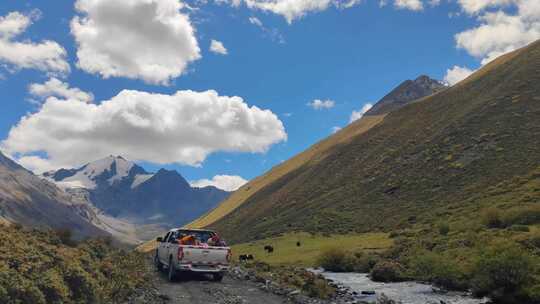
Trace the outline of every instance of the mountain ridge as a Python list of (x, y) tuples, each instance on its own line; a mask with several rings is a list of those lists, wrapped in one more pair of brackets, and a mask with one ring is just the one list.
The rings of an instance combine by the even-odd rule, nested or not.
[(4, 222), (13, 223), (18, 223), (38, 228), (68, 229), (73, 230), (75, 237), (79, 238), (91, 236), (104, 236), (111, 235), (94, 224), (100, 222), (95, 212), (84, 203), (71, 200), (70, 196), (50, 182), (46, 181), (35, 175), (4, 155), (0, 151), (0, 216)]
[(59, 186), (79, 197), (85, 197), (90, 203), (107, 216), (132, 223), (136, 226), (154, 224), (169, 226), (179, 226), (194, 219), (215, 206), (230, 194), (226, 191), (213, 187), (196, 188), (191, 186), (185, 178), (175, 170), (160, 169), (154, 173), (149, 173), (143, 168), (121, 156), (113, 155), (88, 163), (78, 168), (72, 169), (63, 168), (58, 170), (45, 173), (44, 178), (53, 181)]
[(442, 83), (425, 75), (421, 75), (413, 80), (405, 80), (381, 99), (369, 110), (364, 115), (368, 116), (386, 114), (396, 110), (414, 101), (441, 91), (448, 87)]
[[(307, 149), (281, 164), (274, 167), (262, 175), (257, 177), (236, 191), (227, 199), (219, 205), (199, 218), (187, 225), (189, 227), (198, 228), (210, 225), (239, 207), (258, 191), (292, 171), (299, 168), (307, 163), (311, 161), (320, 161), (326, 157), (326, 152), (335, 146), (346, 143), (355, 137), (364, 133), (377, 125), (384, 120), (386, 115), (392, 111), (400, 108), (416, 100), (416, 97), (422, 98), (445, 89), (446, 87), (441, 82), (424, 75), (420, 75), (414, 80), (408, 80), (404, 81), (377, 102), (372, 109), (375, 108), (373, 111), (369, 111), (360, 119), (351, 123), (331, 136), (320, 141), (311, 146)], [(430, 90), (433, 86), (437, 90)]]
[[(240, 206), (209, 226), (220, 231), (233, 242), (263, 238), (291, 231), (348, 233), (346, 232), (387, 231), (410, 226), (407, 217), (428, 221), (434, 211), (451, 214), (460, 209), (486, 208), (484, 200), (481, 206), (475, 207), (476, 192), (489, 197), (488, 187), (522, 176), (530, 176), (540, 162), (540, 125), (540, 89), (537, 85), (540, 80), (540, 41), (497, 59), (455, 86), (409, 104), (387, 114), (381, 122), (348, 142), (333, 146), (322, 161), (311, 161), (291, 171), (254, 193)], [(234, 227), (251, 226), (249, 233)]]

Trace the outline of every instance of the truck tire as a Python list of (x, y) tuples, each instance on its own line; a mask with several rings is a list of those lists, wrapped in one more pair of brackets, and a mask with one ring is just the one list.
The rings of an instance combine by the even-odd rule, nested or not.
[(223, 280), (224, 274), (222, 273), (214, 273), (212, 274), (213, 280), (213, 281), (220, 282)]
[(173, 264), (172, 256), (169, 260), (168, 274), (168, 278), (169, 282), (174, 282), (176, 278), (176, 270)]
[(163, 269), (163, 265), (159, 259), (158, 254), (157, 250), (154, 258), (154, 264), (158, 272), (162, 271)]

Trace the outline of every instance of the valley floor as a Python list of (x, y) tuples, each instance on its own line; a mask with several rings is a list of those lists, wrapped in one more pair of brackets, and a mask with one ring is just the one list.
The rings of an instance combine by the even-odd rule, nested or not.
[[(333, 235), (317, 235), (306, 233), (289, 233), (277, 237), (241, 244), (233, 245), (232, 247), (235, 258), (242, 254), (250, 254), (254, 256), (256, 260), (274, 265), (290, 265), (308, 267), (318, 266), (316, 261), (320, 254), (327, 249), (334, 248), (342, 248), (349, 251), (354, 251), (377, 252), (386, 250), (392, 246), (393, 240), (389, 237), (387, 233), (369, 233), (355, 234)], [(264, 249), (265, 245), (270, 245), (274, 247), (274, 252), (270, 254), (266, 253)]]

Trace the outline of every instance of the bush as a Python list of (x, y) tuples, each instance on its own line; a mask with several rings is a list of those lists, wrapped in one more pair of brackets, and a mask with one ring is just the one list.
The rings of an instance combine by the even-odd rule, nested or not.
[(528, 226), (524, 225), (513, 225), (508, 229), (512, 231), (523, 232), (529, 232), (530, 230)]
[(368, 273), (372, 270), (374, 266), (378, 263), (379, 259), (378, 257), (372, 254), (367, 254), (363, 252), (357, 252), (353, 254), (355, 259), (354, 264), (354, 272)]
[(490, 208), (486, 210), (485, 210), (482, 215), (482, 222), (489, 228), (504, 228), (504, 223), (503, 219), (502, 214), (497, 208)]
[(323, 268), (328, 271), (337, 272), (351, 272), (355, 270), (355, 266), (354, 264), (355, 260), (352, 254), (342, 249), (338, 248), (333, 248), (325, 251), (319, 256), (318, 260), (318, 264)]
[(54, 232), (58, 237), (59, 238), (61, 243), (66, 245), (69, 246), (74, 247), (78, 244), (77, 243), (73, 238), (73, 231), (68, 228), (61, 228), (54, 231)]
[(148, 287), (148, 274), (145, 267), (144, 255), (133, 252), (127, 253), (109, 246), (105, 240), (87, 240), (75, 246), (71, 241), (70, 233), (54, 231), (44, 232), (36, 230), (26, 230), (15, 227), (0, 227), (0, 303), (114, 303), (123, 302), (134, 293), (135, 289)]
[(416, 279), (430, 282), (440, 287), (451, 290), (463, 290), (467, 289), (467, 277), (465, 273), (454, 259), (444, 255), (426, 251), (426, 252), (417, 253), (414, 257), (411, 258), (409, 268), (412, 276)]
[(515, 208), (503, 212), (495, 208), (490, 208), (483, 212), (483, 222), (487, 227), (492, 228), (504, 228), (509, 227), (513, 225), (532, 225), (540, 223), (540, 205), (533, 205), (530, 206)]
[(507, 226), (514, 225), (532, 225), (540, 223), (540, 205), (534, 205), (530, 206), (524, 207), (508, 210), (505, 217), (505, 221)]
[(534, 276), (536, 264), (532, 256), (515, 244), (508, 243), (504, 244), (498, 244), (487, 249), (482, 252), (475, 263), (473, 272), (472, 283), (472, 289), (474, 294), (478, 296), (488, 296), (497, 303), (525, 303), (529, 302), (531, 297), (527, 294), (527, 290), (534, 284)]
[(392, 261), (381, 261), (376, 264), (371, 271), (370, 275), (372, 280), (380, 282), (393, 282), (402, 281), (404, 278), (403, 271), (403, 267), (399, 263)]
[(328, 283), (325, 279), (313, 276), (307, 279), (302, 287), (302, 289), (308, 296), (323, 299), (329, 299), (335, 293), (335, 289), (329, 286)]
[(370, 272), (379, 259), (376, 256), (362, 252), (358, 252), (352, 253), (339, 248), (333, 248), (323, 252), (318, 259), (318, 265), (328, 271), (337, 272), (360, 272), (365, 273)]
[(441, 222), (440, 224), (439, 222), (438, 228), (439, 234), (445, 236), (450, 232), (450, 228), (449, 224), (445, 222)]
[(538, 249), (540, 249), (540, 233), (536, 232), (538, 233), (535, 233), (531, 236), (530, 237), (527, 241), (532, 247), (534, 247)]

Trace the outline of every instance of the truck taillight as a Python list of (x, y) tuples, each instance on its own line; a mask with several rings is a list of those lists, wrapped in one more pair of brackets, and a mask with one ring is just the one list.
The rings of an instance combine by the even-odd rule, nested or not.
[(183, 247), (180, 247), (179, 246), (177, 255), (178, 261), (180, 261), (184, 258), (184, 254)]
[(230, 249), (228, 249), (226, 258), (227, 262), (230, 262), (232, 259), (232, 250)]

